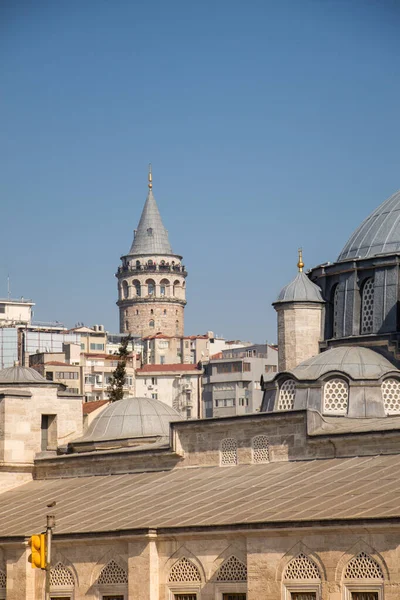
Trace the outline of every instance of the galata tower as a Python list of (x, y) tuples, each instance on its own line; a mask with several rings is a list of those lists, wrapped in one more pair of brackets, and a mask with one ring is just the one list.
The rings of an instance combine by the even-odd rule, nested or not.
[(138, 227), (134, 232), (134, 238), (129, 253), (121, 257), (121, 264), (116, 275), (118, 282), (118, 305), (120, 313), (120, 332), (143, 337), (160, 333), (170, 336), (184, 336), (184, 309), (186, 302), (185, 280), (187, 273), (182, 263), (182, 257), (173, 253), (170, 244), (167, 231), (163, 224), (152, 189), (152, 174), (150, 165), (148, 179), (148, 193)]

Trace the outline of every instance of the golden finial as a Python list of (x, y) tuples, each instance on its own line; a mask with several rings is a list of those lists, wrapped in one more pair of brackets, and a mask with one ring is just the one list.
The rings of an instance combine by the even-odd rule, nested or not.
[(299, 272), (302, 272), (304, 267), (303, 259), (302, 254), (302, 248), (299, 248), (298, 251), (298, 261), (297, 265)]
[(152, 166), (150, 162), (149, 166), (148, 177), (148, 187), (151, 191), (152, 187)]

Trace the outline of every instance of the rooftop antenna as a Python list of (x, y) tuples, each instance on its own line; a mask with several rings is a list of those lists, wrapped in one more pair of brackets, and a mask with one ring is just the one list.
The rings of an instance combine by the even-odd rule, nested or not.
[(302, 272), (304, 267), (302, 252), (302, 248), (299, 248), (298, 251), (298, 261), (297, 265), (299, 272)]
[(152, 188), (152, 167), (151, 163), (149, 163), (148, 172), (148, 187), (150, 191)]

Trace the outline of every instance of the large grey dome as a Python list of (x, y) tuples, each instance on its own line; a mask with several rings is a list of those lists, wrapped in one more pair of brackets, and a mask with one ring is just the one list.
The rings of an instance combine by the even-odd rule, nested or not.
[(72, 442), (73, 447), (76, 443), (101, 442), (131, 439), (160, 438), (165, 441), (169, 439), (169, 423), (183, 418), (173, 408), (158, 400), (146, 398), (125, 398), (109, 405), (94, 419), (84, 436)]
[(367, 258), (379, 254), (388, 254), (400, 252), (400, 191), (398, 191), (384, 202), (368, 216), (354, 232), (344, 247), (338, 258), (338, 261), (356, 258)]
[(276, 303), (287, 302), (324, 302), (322, 297), (320, 288), (311, 281), (305, 273), (302, 271), (297, 274), (294, 280), (285, 286), (280, 292), (276, 301)]
[(321, 353), (307, 360), (300, 364), (291, 371), (298, 380), (315, 380), (330, 372), (341, 372), (349, 376), (353, 379), (379, 379), (386, 374), (397, 370), (395, 366), (383, 356), (370, 348), (358, 346), (340, 346)]
[(0, 385), (11, 385), (16, 384), (33, 385), (54, 385), (54, 383), (47, 380), (37, 371), (35, 369), (21, 366), (14, 366), (0, 370)]

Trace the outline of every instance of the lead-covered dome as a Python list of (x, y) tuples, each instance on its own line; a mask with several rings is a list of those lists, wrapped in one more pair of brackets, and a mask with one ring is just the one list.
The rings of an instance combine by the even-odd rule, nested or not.
[(275, 302), (275, 303), (290, 302), (315, 302), (319, 303), (324, 302), (321, 293), (321, 289), (309, 279), (307, 275), (301, 270), (294, 279), (281, 290)]
[(54, 385), (54, 383), (45, 379), (39, 372), (32, 368), (17, 366), (13, 366), (0, 370), (0, 385), (24, 385), (28, 386), (33, 385)]
[(100, 449), (104, 447), (117, 447), (146, 444), (166, 444), (169, 440), (169, 422), (181, 420), (180, 414), (170, 406), (158, 400), (147, 398), (125, 398), (109, 405), (94, 419), (84, 436), (74, 441), (69, 445), (75, 450)]
[(385, 201), (368, 216), (354, 232), (344, 247), (338, 258), (338, 261), (359, 258), (366, 258), (374, 256), (378, 254), (391, 254), (400, 252), (400, 190)]

